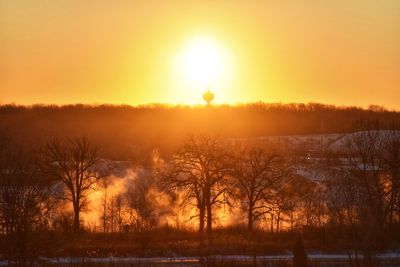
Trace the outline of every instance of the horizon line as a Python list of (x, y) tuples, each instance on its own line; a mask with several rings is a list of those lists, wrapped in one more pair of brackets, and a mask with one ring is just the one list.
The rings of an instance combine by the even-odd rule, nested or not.
[[(79, 106), (90, 107), (94, 108), (97, 107), (119, 107), (142, 108), (154, 108), (158, 107), (177, 108), (207, 108), (206, 104), (197, 103), (193, 104), (181, 103), (175, 103), (151, 102), (140, 104), (112, 103), (106, 103), (108, 102), (100, 103), (81, 103), (77, 102), (73, 103), (64, 103), (60, 104), (52, 103), (43, 103), (21, 104), (13, 102), (7, 103), (0, 103), (0, 107), (4, 107), (9, 106), (30, 108), (41, 107), (58, 107), (58, 108), (75, 106), (75, 107)], [(255, 101), (253, 102), (247, 102), (225, 103), (215, 103), (210, 105), (210, 107), (238, 107), (256, 105), (272, 105), (284, 106), (297, 105), (305, 105), (303, 106), (318, 105), (328, 107), (332, 107), (342, 109), (353, 109), (381, 111), (392, 112), (400, 112), (400, 109), (394, 108), (389, 108), (383, 105), (375, 104), (370, 104), (365, 106), (355, 105), (348, 105), (342, 104), (340, 105), (309, 101), (311, 102), (275, 102)]]

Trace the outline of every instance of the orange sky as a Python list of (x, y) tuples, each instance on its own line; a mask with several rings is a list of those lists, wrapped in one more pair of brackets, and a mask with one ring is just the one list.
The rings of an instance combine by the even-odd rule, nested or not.
[(174, 62), (190, 39), (205, 35), (216, 43), (229, 55), (229, 61), (225, 62), (225, 74), (218, 79), (212, 87), (218, 103), (229, 103), (263, 101), (268, 102), (318, 102), (342, 105), (360, 105), (377, 104), (400, 110), (400, 0), (353, 0), (255, 1), (186, 1), (159, 0), (155, 1), (99, 1), (50, 0), (32, 1), (13, 0), (0, 2), (0, 103), (32, 104), (37, 103), (123, 103), (133, 105), (151, 103), (200, 103), (203, 89), (191, 82)]

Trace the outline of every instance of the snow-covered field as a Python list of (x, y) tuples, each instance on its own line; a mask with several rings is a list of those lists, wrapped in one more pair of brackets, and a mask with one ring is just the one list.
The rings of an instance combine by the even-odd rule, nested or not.
[[(140, 263), (141, 266), (146, 266), (146, 264), (158, 264), (161, 266), (175, 264), (174, 266), (197, 266), (200, 262), (209, 260), (218, 261), (251, 262), (255, 261), (260, 262), (289, 261), (294, 257), (291, 253), (287, 254), (277, 255), (261, 255), (257, 256), (239, 255), (218, 255), (208, 256), (207, 258), (195, 257), (108, 257), (104, 258), (88, 257), (63, 257), (53, 258), (43, 257), (39, 258), (39, 262), (59, 265), (61, 266), (69, 264), (83, 264), (87, 263), (96, 264), (120, 264), (122, 265)], [(312, 261), (325, 262), (342, 262), (344, 263), (348, 261), (350, 256), (354, 259), (355, 255), (343, 254), (330, 254), (314, 252), (308, 254), (308, 258)], [(396, 251), (392, 252), (389, 252), (377, 254), (375, 258), (382, 260), (395, 260), (400, 262), (400, 251)], [(6, 266), (11, 262), (5, 261), (0, 261), (0, 266)], [(362, 258), (362, 255), (358, 255), (358, 258)]]

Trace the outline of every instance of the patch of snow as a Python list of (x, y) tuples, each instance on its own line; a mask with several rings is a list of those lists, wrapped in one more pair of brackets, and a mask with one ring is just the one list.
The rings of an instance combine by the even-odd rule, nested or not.
[[(55, 264), (82, 263), (86, 262), (95, 263), (117, 263), (115, 262), (124, 263), (197, 263), (203, 260), (207, 261), (207, 259), (241, 261), (251, 261), (255, 259), (259, 261), (291, 260), (293, 256), (290, 252), (289, 254), (273, 255), (259, 255), (255, 256), (247, 255), (212, 255), (201, 258), (203, 257), (110, 257), (102, 258), (94, 257), (96, 258), (88, 257), (67, 257), (51, 258), (43, 257), (39, 260)], [(308, 258), (312, 260), (349, 260), (349, 254), (333, 254), (317, 253), (313, 252), (308, 254)], [(376, 255), (378, 259), (400, 259), (400, 252), (389, 252), (385, 253), (381, 253)], [(0, 266), (7, 266), (8, 261), (0, 261)], [(355, 254), (351, 254), (351, 258), (355, 258)], [(363, 258), (362, 253), (357, 256)]]

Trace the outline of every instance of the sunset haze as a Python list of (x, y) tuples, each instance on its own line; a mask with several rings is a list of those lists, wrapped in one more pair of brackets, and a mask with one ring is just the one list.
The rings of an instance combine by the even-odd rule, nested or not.
[[(382, 105), (392, 109), (400, 109), (400, 1), (394, 0), (380, 1), (367, 0), (351, 1), (252, 1), (250, 6), (248, 1), (65, 1), (58, 0), (35, 1), (0, 1), (0, 103), (34, 104), (105, 103), (137, 105), (151, 103), (190, 104), (202, 103), (202, 95), (208, 85), (215, 94), (215, 102), (233, 104), (241, 102), (315, 102), (343, 105), (367, 106), (371, 104)], [(185, 52), (191, 40), (204, 37), (211, 41), (222, 61), (218, 74), (212, 73), (213, 81), (201, 83), (195, 82), (186, 74), (176, 59)], [(214, 61), (210, 58), (210, 65), (215, 66)]]

